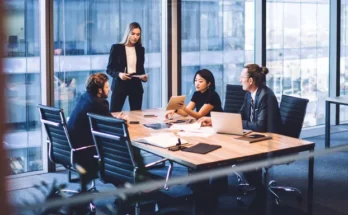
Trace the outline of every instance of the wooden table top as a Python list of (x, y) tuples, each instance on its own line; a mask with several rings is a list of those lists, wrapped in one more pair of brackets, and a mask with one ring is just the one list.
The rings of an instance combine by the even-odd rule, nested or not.
[[(236, 135), (220, 134), (213, 134), (208, 137), (199, 137), (195, 136), (189, 137), (182, 137), (182, 139), (187, 140), (189, 144), (184, 146), (191, 146), (201, 142), (211, 144), (221, 145), (222, 147), (206, 154), (200, 154), (181, 151), (170, 151), (166, 149), (146, 144), (133, 141), (134, 139), (149, 136), (153, 133), (157, 133), (161, 130), (153, 130), (142, 125), (144, 124), (157, 123), (161, 123), (165, 122), (165, 109), (151, 109), (147, 110), (124, 112), (125, 115), (128, 115), (128, 120), (140, 121), (140, 124), (129, 124), (128, 129), (133, 146), (168, 159), (191, 168), (195, 169), (212, 167), (218, 165), (224, 165), (242, 162), (246, 160), (258, 159), (265, 158), (271, 151), (273, 155), (295, 153), (309, 150), (314, 148), (314, 143), (307, 141), (271, 133), (266, 134), (272, 136), (272, 139), (253, 143), (251, 144), (247, 142), (235, 140)], [(189, 117), (183, 117), (176, 115), (173, 119), (189, 119)], [(144, 114), (153, 114), (157, 117), (144, 117)], [(113, 113), (114, 117), (118, 115), (118, 113)]]

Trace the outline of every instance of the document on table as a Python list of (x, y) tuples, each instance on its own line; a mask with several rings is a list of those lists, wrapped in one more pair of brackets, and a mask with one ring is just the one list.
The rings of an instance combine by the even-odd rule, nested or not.
[[(141, 138), (134, 140), (134, 141), (148, 144), (163, 148), (166, 148), (171, 147), (177, 145), (179, 141), (178, 142), (179, 137), (175, 136), (173, 133), (169, 132), (164, 132), (166, 133), (153, 133), (152, 136)], [(186, 144), (189, 143), (185, 140), (180, 138), (181, 144)]]
[(175, 130), (186, 131), (190, 131), (194, 132), (197, 131), (198, 133), (201, 126), (201, 123), (193, 123), (191, 124), (173, 124), (170, 128), (170, 130)]

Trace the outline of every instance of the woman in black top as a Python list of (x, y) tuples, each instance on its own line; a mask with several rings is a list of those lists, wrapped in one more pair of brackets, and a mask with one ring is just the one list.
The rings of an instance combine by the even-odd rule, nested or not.
[(206, 116), (210, 116), (210, 112), (213, 111), (222, 112), (223, 110), (221, 106), (221, 101), (219, 96), (215, 90), (215, 80), (213, 75), (208, 69), (203, 69), (196, 72), (195, 76), (193, 81), (195, 85), (196, 91), (193, 95), (190, 102), (187, 106), (184, 104), (178, 104), (178, 110), (172, 111), (168, 111), (165, 118), (171, 118), (171, 116), (179, 110), (181, 112), (185, 112), (187, 116), (187, 114), (197, 119)]
[(107, 68), (107, 73), (114, 78), (113, 79), (111, 89), (112, 91), (110, 112), (117, 112), (121, 111), (127, 96), (129, 97), (130, 110), (140, 110), (142, 105), (143, 91), (144, 93), (143, 87), (141, 82), (146, 82), (148, 78), (145, 74), (144, 66), (145, 56), (144, 58), (145, 50), (142, 46), (141, 39), (141, 28), (139, 24), (135, 22), (129, 24), (125, 32), (123, 39), (121, 43), (112, 45), (110, 52), (109, 60)]

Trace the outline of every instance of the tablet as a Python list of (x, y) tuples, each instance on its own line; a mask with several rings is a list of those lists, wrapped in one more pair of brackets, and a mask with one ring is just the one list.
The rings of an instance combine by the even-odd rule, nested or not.
[(184, 103), (185, 101), (186, 95), (182, 95), (180, 96), (172, 96), (169, 101), (167, 106), (166, 110), (176, 110), (178, 106), (178, 103)]

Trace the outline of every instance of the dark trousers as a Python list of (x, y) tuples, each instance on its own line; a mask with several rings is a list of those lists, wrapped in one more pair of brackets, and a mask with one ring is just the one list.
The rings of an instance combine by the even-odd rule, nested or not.
[(128, 95), (130, 110), (141, 110), (142, 105), (143, 93), (136, 93), (128, 94), (124, 92), (113, 92), (111, 96), (111, 103), (110, 112), (118, 112), (122, 111), (123, 106), (125, 101)]
[(266, 188), (264, 184), (263, 185), (262, 169), (259, 169), (250, 171), (246, 172), (243, 172), (244, 176), (249, 184), (250, 185), (256, 188), (256, 193), (255, 198), (251, 205), (251, 207), (254, 207), (260, 209), (264, 209), (266, 205), (266, 201), (267, 197)]

